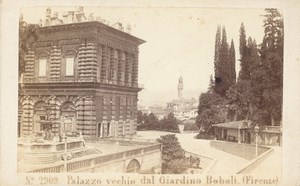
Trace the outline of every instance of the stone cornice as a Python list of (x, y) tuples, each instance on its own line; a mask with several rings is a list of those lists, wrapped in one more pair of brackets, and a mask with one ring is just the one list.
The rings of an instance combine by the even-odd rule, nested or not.
[(24, 83), (23, 85), (23, 89), (26, 93), (26, 90), (32, 90), (36, 89), (40, 90), (43, 89), (48, 91), (46, 92), (53, 92), (57, 91), (54, 89), (66, 89), (64, 90), (76, 89), (79, 91), (86, 91), (86, 89), (94, 89), (95, 91), (98, 89), (102, 89), (114, 91), (134, 92), (138, 92), (142, 90), (142, 88), (136, 87), (123, 86), (117, 85), (105, 84), (89, 82), (76, 82), (72, 83), (68, 82), (59, 82), (55, 83)]
[(120, 39), (124, 40), (127, 42), (133, 43), (137, 45), (139, 45), (145, 42), (145, 41), (141, 39), (129, 34), (109, 26), (97, 21), (88, 21), (90, 22), (73, 23), (69, 24), (55, 25), (53, 26), (39, 27), (38, 30), (40, 33), (51, 33), (59, 31), (74, 31), (82, 29), (90, 28), (90, 30), (94, 30), (93, 28), (97, 29), (98, 32), (103, 32), (112, 36), (117, 36), (119, 40)]

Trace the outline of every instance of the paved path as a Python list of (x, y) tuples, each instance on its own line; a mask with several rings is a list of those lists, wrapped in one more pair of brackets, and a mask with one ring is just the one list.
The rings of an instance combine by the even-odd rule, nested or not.
[[(223, 152), (210, 147), (209, 142), (210, 144), (210, 140), (208, 140), (194, 139), (194, 136), (198, 133), (189, 133), (185, 134), (175, 134), (178, 139), (182, 147), (187, 151), (206, 156), (211, 157), (217, 160), (216, 163), (208, 173), (209, 174), (233, 174), (239, 170), (249, 162), (249, 161), (240, 157), (232, 155), (228, 153)], [(171, 134), (167, 132), (153, 131), (138, 131), (137, 135), (138, 135), (139, 138), (150, 139), (156, 139), (160, 137), (162, 135)]]
[(251, 171), (251, 174), (257, 174), (265, 176), (280, 176), (281, 174), (282, 156), (282, 148), (280, 147), (273, 147), (273, 152), (264, 160), (255, 168)]

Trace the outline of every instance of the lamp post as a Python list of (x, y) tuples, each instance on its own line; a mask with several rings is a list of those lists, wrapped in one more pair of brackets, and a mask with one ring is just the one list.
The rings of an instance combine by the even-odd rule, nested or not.
[(258, 136), (259, 126), (256, 124), (254, 128), (255, 134), (256, 134), (255, 143), (256, 144), (255, 149), (255, 154), (257, 158), (258, 154)]
[(238, 142), (240, 145), (241, 141), (240, 137), (241, 135), (241, 125), (239, 125), (238, 128)]

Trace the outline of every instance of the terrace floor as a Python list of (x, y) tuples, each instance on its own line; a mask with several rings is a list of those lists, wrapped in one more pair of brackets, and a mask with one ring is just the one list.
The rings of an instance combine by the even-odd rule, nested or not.
[[(210, 140), (208, 140), (194, 139), (194, 135), (195, 137), (197, 133), (179, 133), (181, 134), (176, 133), (176, 137), (177, 137), (183, 149), (187, 151), (206, 156), (210, 157), (215, 159), (216, 161), (215, 165), (211, 168), (209, 172), (206, 173), (210, 174), (233, 174), (239, 170), (249, 162), (248, 160), (210, 147)], [(168, 132), (152, 131), (138, 131), (137, 136), (137, 138), (150, 139), (156, 139), (160, 137), (162, 135), (171, 134), (173, 134)]]

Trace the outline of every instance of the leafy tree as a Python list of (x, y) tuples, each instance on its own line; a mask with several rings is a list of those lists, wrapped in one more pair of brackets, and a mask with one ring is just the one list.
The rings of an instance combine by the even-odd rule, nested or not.
[(185, 173), (187, 169), (187, 163), (185, 155), (185, 152), (178, 141), (178, 138), (174, 135), (176, 134), (167, 134), (169, 135), (160, 136), (160, 138), (156, 140), (162, 144), (162, 173), (165, 174), (176, 174)]
[(239, 38), (240, 44), (239, 48), (240, 56), (240, 66), (241, 68), (239, 74), (239, 79), (244, 80), (249, 80), (250, 78), (249, 64), (247, 62), (247, 53), (248, 49), (247, 46), (246, 33), (245, 28), (243, 23), (241, 23), (240, 32), (240, 40)]
[(38, 36), (37, 31), (38, 25), (32, 24), (27, 24), (21, 17), (19, 21), (19, 79), (25, 70), (25, 57), (28, 52), (29, 48), (32, 47), (31, 44), (32, 42), (29, 41), (34, 40), (34, 41), (38, 40)]
[(236, 82), (236, 74), (235, 65), (236, 61), (235, 56), (235, 49), (233, 40), (231, 40), (231, 44), (229, 50), (229, 55), (230, 69), (229, 67), (230, 71), (230, 84), (231, 86), (235, 84)]
[(147, 116), (146, 120), (146, 124), (148, 129), (153, 130), (157, 129), (159, 124), (158, 122), (158, 118), (154, 115), (156, 114), (151, 113)]
[[(257, 64), (254, 70), (251, 78), (253, 87), (253, 95), (258, 96), (253, 101), (254, 110), (258, 111), (253, 113), (264, 113), (263, 117), (253, 116), (253, 118), (268, 118), (264, 122), (271, 125), (277, 125), (281, 122), (283, 87), (283, 53), (284, 31), (283, 19), (277, 9), (265, 9), (266, 12), (264, 21), (265, 33), (261, 47), (260, 53), (261, 57), (261, 64)], [(266, 112), (268, 116), (266, 117)]]
[(176, 118), (173, 113), (169, 113), (171, 114), (168, 114), (168, 116), (159, 121), (160, 125), (159, 123), (160, 127), (158, 127), (162, 130), (172, 132), (179, 132), (178, 124), (178, 120)]
[(229, 56), (229, 45), (228, 47), (226, 32), (225, 27), (224, 26), (222, 29), (222, 36), (221, 43), (218, 53), (218, 59), (216, 64), (215, 62), (215, 72), (217, 72), (217, 74), (215, 74), (215, 87), (214, 91), (222, 96), (224, 96), (226, 92), (232, 84), (232, 79), (231, 81), (232, 75), (231, 76), (232, 71), (231, 67), (232, 67)]
[(227, 104), (227, 100), (218, 94), (214, 93), (202, 93), (199, 100), (198, 113), (198, 115), (196, 119), (196, 123), (200, 130), (205, 132), (208, 133), (212, 132), (212, 125), (214, 124), (221, 123), (225, 122), (228, 110)]
[[(214, 64), (214, 68), (215, 82), (218, 83), (219, 83), (220, 79), (219, 68), (218, 69), (219, 65), (219, 53), (221, 45), (221, 26), (219, 25), (218, 24), (217, 28), (215, 40), (215, 47)], [(215, 83), (214, 84), (215, 86)]]
[(249, 80), (239, 80), (236, 84), (229, 89), (226, 94), (229, 105), (229, 112), (233, 114), (227, 115), (229, 120), (232, 121), (249, 119), (250, 115), (251, 93), (251, 85)]
[(144, 123), (145, 122), (145, 118), (143, 113), (140, 111), (138, 111), (137, 116), (137, 123), (140, 124)]
[(212, 75), (210, 75), (209, 85), (208, 90), (208, 92), (212, 93), (214, 90), (215, 82)]

